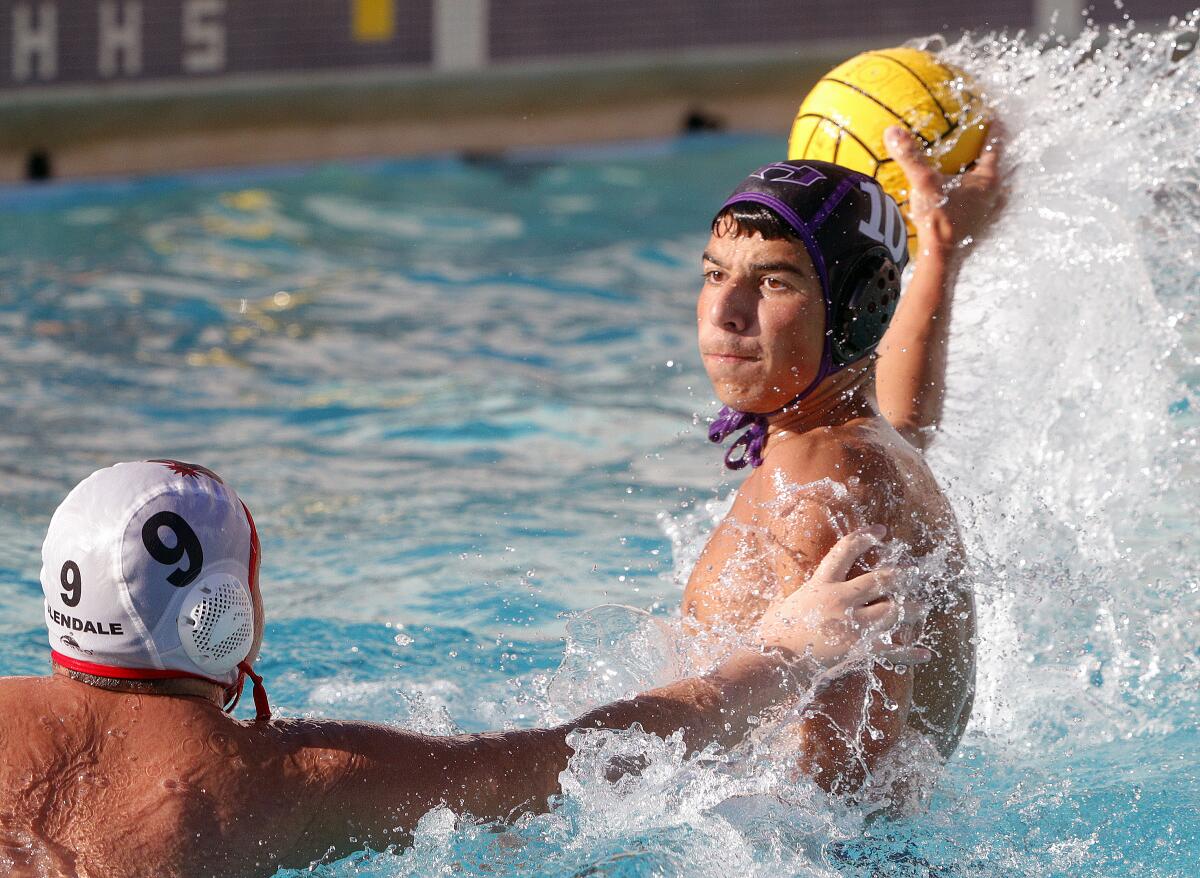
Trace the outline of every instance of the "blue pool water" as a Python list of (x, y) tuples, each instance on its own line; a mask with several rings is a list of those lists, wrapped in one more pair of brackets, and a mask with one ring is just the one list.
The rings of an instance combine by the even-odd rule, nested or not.
[[(389, 162), (0, 190), (0, 674), (44, 672), (37, 551), (51, 510), (80, 477), (117, 459), (166, 456), (206, 463), (231, 480), (254, 511), (263, 537), (268, 630), (261, 668), (280, 712), (389, 721), (437, 733), (551, 721), (669, 674), (671, 661), (639, 613), (609, 608), (567, 624), (571, 614), (615, 602), (670, 620), (695, 553), (732, 487), (702, 429), (714, 408), (692, 341), (699, 252), (712, 209), (747, 170), (783, 153), (780, 137), (719, 137), (499, 159)], [(990, 39), (949, 46), (947, 55), (976, 72), (1011, 128), (1009, 209), (963, 268), (955, 312), (946, 422), (930, 458), (963, 523), (978, 579), (981, 689), (971, 727), (924, 814), (869, 823), (758, 758), (686, 759), (668, 742), (599, 732), (565, 775), (557, 807), (501, 830), (440, 810), (425, 816), (410, 847), (313, 866), (319, 875), (436, 875), (1192, 876), (1200, 873), (1198, 443), (1200, 436), (1200, 159), (1196, 153), (1200, 57), (1187, 50), (1195, 21), (1158, 34), (1118, 33), (1052, 49)], [(616, 784), (604, 778), (607, 758), (642, 751), (649, 768)]]

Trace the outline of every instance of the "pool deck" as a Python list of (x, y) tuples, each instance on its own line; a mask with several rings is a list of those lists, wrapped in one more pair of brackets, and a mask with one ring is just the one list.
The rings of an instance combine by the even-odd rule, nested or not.
[(245, 78), (221, 83), (219, 89), (187, 82), (122, 86), (106, 90), (57, 88), (0, 101), (0, 181), (25, 180), (31, 153), (47, 153), (55, 178), (72, 178), (155, 173), (204, 168), (452, 152), (489, 153), (513, 148), (603, 142), (669, 136), (692, 124), (715, 124), (727, 130), (786, 134), (798, 102), (824, 70), (866, 46), (831, 42), (818, 48), (688, 52), (576, 64), (560, 62), (491, 68), (474, 74), (435, 74), (397, 70)]

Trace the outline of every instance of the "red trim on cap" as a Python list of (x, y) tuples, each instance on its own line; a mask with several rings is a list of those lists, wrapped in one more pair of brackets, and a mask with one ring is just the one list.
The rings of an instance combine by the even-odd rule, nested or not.
[(259, 561), (261, 553), (260, 543), (255, 524), (251, 514), (245, 503), (239, 499), (249, 525), (251, 538), (249, 563), (248, 585), (253, 595), (258, 593), (258, 585)]
[[(262, 677), (253, 670), (248, 660), (244, 660), (238, 664), (239, 677), (236, 687), (236, 693), (226, 708), (226, 713), (232, 713), (240, 699), (246, 678), (249, 677), (253, 683), (253, 698), (256, 710), (255, 722), (271, 721), (271, 711), (267, 694)], [(247, 505), (239, 499), (249, 525), (251, 539), (249, 562), (248, 585), (252, 594), (259, 595), (259, 585), (258, 581), (261, 552), (260, 541), (252, 515)], [(256, 623), (262, 622), (256, 618)]]
[(68, 657), (52, 649), (51, 654), (52, 660), (66, 669), (96, 676), (118, 679), (137, 680), (196, 679), (215, 684), (224, 688), (229, 688), (225, 682), (189, 672), (175, 670), (127, 668), (99, 664)]

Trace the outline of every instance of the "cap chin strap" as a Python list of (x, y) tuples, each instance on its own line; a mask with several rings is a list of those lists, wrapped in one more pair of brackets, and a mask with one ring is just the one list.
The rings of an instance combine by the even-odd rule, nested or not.
[(227, 691), (227, 702), (224, 708), (225, 713), (232, 713), (239, 702), (243, 691), (246, 678), (249, 677), (253, 683), (253, 698), (256, 710), (255, 722), (265, 722), (271, 720), (271, 712), (268, 697), (262, 677), (254, 672), (249, 662), (243, 661), (238, 664), (239, 676), (236, 684)]
[[(769, 418), (791, 408), (811, 395), (824, 380), (842, 368), (833, 364), (831, 341), (827, 338), (825, 344), (820, 367), (817, 374), (806, 388), (782, 407), (766, 414), (740, 411), (727, 406), (723, 407), (709, 428), (708, 437), (710, 441), (718, 444), (737, 431), (748, 428), (729, 448), (724, 457), (725, 468), (736, 471), (748, 465), (755, 468), (762, 465), (768, 436)], [(741, 453), (734, 456), (740, 447)]]

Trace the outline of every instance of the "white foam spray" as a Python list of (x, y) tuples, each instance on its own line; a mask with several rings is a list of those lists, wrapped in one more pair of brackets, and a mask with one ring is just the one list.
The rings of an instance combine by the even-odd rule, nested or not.
[[(1195, 828), (1150, 816), (1141, 781), (1113, 786), (1139, 760), (1171, 759), (1172, 737), (1193, 732), (1199, 676), (1196, 654), (1200, 569), (1193, 531), (1200, 509), (1196, 462), (1200, 337), (1192, 314), (1200, 297), (1200, 161), (1196, 122), (1200, 72), (1196, 14), (1158, 33), (1089, 29), (1073, 42), (968, 37), (940, 51), (973, 74), (1009, 130), (1005, 167), (1009, 207), (986, 238), (974, 243), (957, 290), (946, 417), (929, 459), (960, 515), (976, 579), (980, 611), (979, 690), (972, 725), (926, 816), (874, 825), (759, 754), (687, 756), (678, 740), (664, 741), (635, 732), (580, 732), (557, 806), (497, 833), (442, 809), (423, 818), (413, 847), (356, 867), (379, 875), (504, 873), (650, 875), (1085, 875), (1118, 869), (1162, 877), (1186, 874), (1186, 848), (1165, 841), (1153, 855), (1138, 847), (1147, 837), (1195, 838)], [(656, 681), (676, 660), (653, 619), (611, 608), (576, 622), (563, 669), (547, 686), (557, 703), (576, 709)], [(688, 519), (663, 516), (677, 558), (674, 577), (684, 581), (718, 508)], [(1101, 761), (1089, 778), (1077, 754)], [(1169, 787), (1176, 775), (1166, 771), (1155, 782)]]

